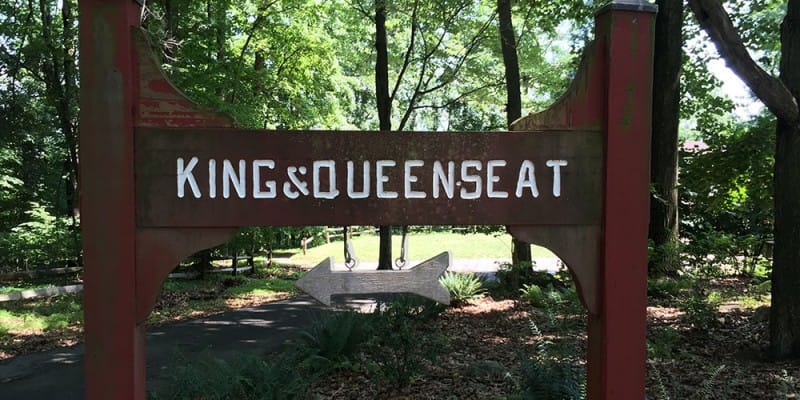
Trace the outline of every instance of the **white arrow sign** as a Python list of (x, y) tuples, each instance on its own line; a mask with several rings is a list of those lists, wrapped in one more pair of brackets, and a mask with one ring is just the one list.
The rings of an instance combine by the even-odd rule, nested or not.
[(443, 304), (450, 304), (450, 298), (448, 290), (439, 283), (439, 279), (451, 263), (451, 252), (444, 252), (410, 269), (397, 271), (377, 270), (360, 271), (356, 272), (350, 271), (335, 272), (331, 270), (333, 259), (328, 257), (295, 283), (296, 287), (326, 305), (330, 305), (331, 295), (340, 294), (413, 293), (433, 300)]

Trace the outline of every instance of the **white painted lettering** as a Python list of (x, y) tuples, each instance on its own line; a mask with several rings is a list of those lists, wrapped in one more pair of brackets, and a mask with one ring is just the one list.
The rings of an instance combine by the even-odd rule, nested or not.
[(350, 199), (361, 199), (369, 197), (370, 191), (370, 164), (367, 160), (363, 162), (362, 179), (363, 177), (363, 190), (359, 192), (355, 191), (354, 184), (354, 165), (353, 161), (347, 161), (347, 194)]
[(404, 189), (405, 198), (412, 199), (420, 199), (428, 197), (425, 192), (417, 191), (412, 190), (412, 183), (418, 182), (418, 177), (412, 174), (411, 169), (424, 166), (424, 161), (420, 160), (407, 160), (404, 164)]
[(263, 168), (275, 169), (275, 162), (272, 160), (254, 160), (252, 164), (252, 182), (253, 186), (252, 193), (254, 199), (263, 199), (276, 198), (277, 194), (276, 186), (276, 182), (272, 180), (264, 182), (267, 191), (261, 191), (261, 180), (260, 169)]
[(535, 178), (535, 168), (533, 163), (529, 160), (525, 160), (521, 165), (519, 171), (518, 180), (515, 193), (517, 198), (521, 198), (526, 187), (530, 189), (531, 195), (536, 199), (539, 195), (538, 189)]
[(482, 191), (482, 180), (480, 175), (470, 175), (468, 169), (473, 168), (477, 171), (481, 171), (483, 162), (475, 160), (464, 160), (461, 165), (461, 177), (462, 183), (474, 183), (474, 190), (470, 192), (463, 184), (459, 192), (462, 199), (475, 199), (480, 198)]
[(192, 193), (195, 198), (200, 198), (201, 194), (199, 188), (192, 171), (198, 162), (198, 158), (193, 156), (186, 166), (183, 158), (177, 158), (177, 194), (178, 198), (183, 198), (185, 194), (185, 186), (187, 181), (191, 189)]
[(433, 198), (440, 198), (440, 188), (444, 189), (445, 194), (449, 199), (453, 199), (455, 188), (455, 181), (454, 162), (450, 160), (447, 164), (447, 172), (446, 174), (440, 161), (435, 161), (433, 168)]
[[(335, 161), (331, 160), (323, 160), (321, 161), (314, 161), (313, 166), (313, 192), (315, 198), (334, 199), (341, 193), (336, 188), (336, 176)], [(321, 187), (320, 175), (320, 171), (323, 167), (328, 169), (328, 191), (323, 191)]]
[(209, 198), (216, 198), (216, 159), (210, 159), (208, 164), (209, 180)]
[(384, 183), (387, 183), (389, 181), (389, 177), (384, 174), (384, 168), (388, 168), (396, 166), (396, 162), (392, 160), (378, 160), (376, 163), (376, 193), (378, 198), (398, 198), (398, 192), (388, 191), (384, 191)]
[(560, 197), (561, 193), (561, 167), (565, 167), (569, 163), (565, 160), (549, 160), (545, 162), (547, 166), (553, 168), (553, 185), (552, 189), (554, 197)]
[[(310, 193), (306, 182), (300, 180), (300, 179), (297, 175), (298, 171), (301, 175), (305, 175), (307, 171), (306, 167), (302, 167), (298, 168), (293, 166), (287, 167), (287, 172), (290, 182), (284, 182), (283, 189), (285, 196), (291, 199), (296, 199), (302, 194), (306, 196)], [(298, 189), (299, 191), (295, 190), (294, 188)]]
[(500, 181), (500, 177), (495, 174), (495, 168), (505, 167), (508, 163), (504, 160), (491, 160), (487, 162), (487, 180), (486, 184), (487, 196), (490, 198), (508, 198), (508, 193), (504, 191), (495, 191), (495, 183), (498, 183)]
[(231, 182), (239, 198), (245, 198), (246, 194), (246, 160), (239, 160), (238, 167), (238, 173), (234, 168), (232, 163), (227, 158), (223, 162), (223, 173), (222, 177), (223, 181), (223, 198), (230, 198), (230, 190)]

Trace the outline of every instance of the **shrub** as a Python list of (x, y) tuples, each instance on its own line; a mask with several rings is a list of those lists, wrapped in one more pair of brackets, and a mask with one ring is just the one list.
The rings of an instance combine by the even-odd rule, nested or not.
[(481, 280), (473, 274), (459, 273), (447, 271), (439, 280), (442, 285), (449, 291), (452, 303), (456, 305), (460, 304), (481, 298), (485, 296), (486, 291)]
[(707, 296), (699, 291), (690, 297), (682, 302), (679, 307), (684, 313), (685, 319), (692, 325), (697, 328), (701, 328), (706, 327), (715, 323), (715, 319), (718, 307), (721, 302), (721, 297), (719, 293), (713, 292)]
[(150, 393), (148, 397), (152, 400), (192, 399), (215, 400), (238, 399), (242, 400), (271, 399), (279, 400), (297, 398), (303, 395), (316, 377), (305, 371), (297, 370), (296, 364), (280, 358), (272, 363), (251, 355), (243, 354), (237, 356), (230, 362), (224, 360), (208, 357), (176, 367), (172, 376), (172, 386), (162, 394)]
[(520, 289), (520, 299), (528, 302), (535, 307), (544, 308), (548, 306), (547, 297), (543, 290), (539, 286), (535, 284), (530, 284), (528, 285), (523, 285), (523, 289)]
[(407, 385), (417, 376), (424, 372), (424, 360), (432, 361), (436, 359), (443, 344), (443, 338), (431, 336), (429, 332), (425, 332), (426, 323), (440, 314), (445, 309), (439, 304), (429, 300), (421, 300), (417, 297), (404, 296), (382, 307), (378, 307), (372, 316), (375, 329), (373, 338), (369, 345), (374, 360), (366, 368), (378, 379), (401, 388)]
[(310, 328), (301, 332), (295, 348), (303, 360), (312, 370), (319, 371), (348, 365), (354, 359), (370, 336), (372, 329), (370, 325), (369, 316), (352, 311), (332, 312), (324, 314), (314, 322)]
[(542, 338), (541, 332), (535, 323), (531, 320), (531, 331), (538, 341), (536, 350), (532, 357), (523, 360), (520, 372), (521, 376), (517, 384), (517, 392), (511, 399), (564, 400), (581, 400), (586, 398), (586, 391), (585, 372), (580, 363), (571, 361), (578, 350), (564, 342), (558, 344)]

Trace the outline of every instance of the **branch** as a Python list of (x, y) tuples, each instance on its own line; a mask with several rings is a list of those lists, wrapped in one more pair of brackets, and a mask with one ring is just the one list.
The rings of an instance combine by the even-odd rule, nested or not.
[(356, 2), (356, 0), (351, 0), (353, 1), (348, 1), (352, 7), (358, 11), (362, 16), (374, 22), (374, 16), (365, 8), (359, 3)]
[(750, 56), (741, 37), (732, 23), (730, 17), (723, 7), (719, 0), (689, 0), (689, 5), (701, 26), (707, 33), (721, 56), (732, 70), (742, 79), (753, 92), (777, 118), (792, 123), (800, 119), (800, 111), (797, 101), (789, 90), (780, 80), (763, 70)]
[(503, 85), (503, 81), (496, 81), (491, 83), (490, 83), (473, 88), (446, 102), (441, 104), (423, 104), (414, 106), (414, 110), (425, 109), (431, 109), (436, 110), (440, 109), (447, 108), (459, 102), (463, 99), (469, 96), (482, 90), (494, 87), (498, 87)]
[(421, 89), (425, 75), (428, 63), (424, 63), (422, 66), (416, 86), (408, 103), (409, 104), (405, 111), (403, 116), (400, 122), (397, 130), (402, 131), (410, 117), (415, 109), (414, 107), (417, 100), (421, 95), (420, 87)]
[(416, 34), (418, 27), (417, 15), (418, 5), (418, 1), (415, 1), (413, 6), (411, 18), (411, 29), (409, 45), (405, 53), (402, 66), (396, 80), (395, 85), (389, 97), (390, 102), (393, 101), (403, 79), (403, 77), (410, 63), (410, 58), (414, 48)]
[(484, 34), (495, 19), (496, 13), (491, 16), (471, 40), (462, 56), (458, 60), (449, 77), (445, 78), (437, 84), (431, 87), (427, 87), (420, 93), (423, 95), (436, 91), (447, 85), (455, 80), (460, 70), (474, 50), (477, 48), (482, 39)]

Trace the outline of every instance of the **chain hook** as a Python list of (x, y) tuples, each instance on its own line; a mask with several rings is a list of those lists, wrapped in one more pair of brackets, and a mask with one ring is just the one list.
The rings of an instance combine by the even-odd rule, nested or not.
[(405, 267), (407, 263), (408, 247), (408, 226), (403, 225), (402, 229), (401, 250), (400, 256), (395, 261), (396, 270), (401, 270)]
[(355, 257), (351, 239), (348, 234), (348, 226), (343, 226), (344, 248), (345, 267), (351, 272), (358, 264), (358, 259)]

